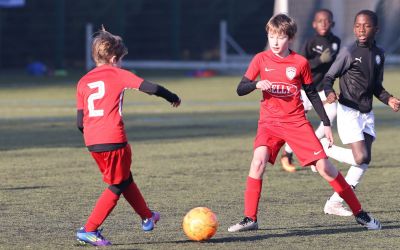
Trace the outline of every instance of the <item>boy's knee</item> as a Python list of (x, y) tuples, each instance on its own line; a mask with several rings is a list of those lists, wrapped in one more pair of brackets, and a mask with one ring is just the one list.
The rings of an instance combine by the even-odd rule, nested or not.
[(265, 163), (265, 162), (259, 159), (253, 159), (251, 164), (253, 168), (255, 168), (259, 169), (263, 167), (264, 167)]
[(119, 184), (110, 185), (108, 188), (115, 194), (119, 196), (120, 195), (124, 192), (129, 185), (133, 182), (133, 178), (131, 173), (130, 175), (131, 176), (127, 179), (123, 181)]
[(256, 177), (259, 178), (263, 175), (265, 168), (265, 162), (263, 160), (257, 159), (253, 159), (251, 163), (251, 167), (250, 172), (252, 177)]
[(369, 164), (371, 160), (371, 158), (372, 157), (369, 156), (365, 157), (364, 162), (361, 164)]
[(326, 159), (321, 159), (315, 163), (318, 171), (324, 178), (329, 177), (333, 177), (337, 174), (337, 170), (335, 166), (330, 162)]
[(371, 160), (371, 157), (367, 155), (360, 155), (355, 157), (355, 161), (357, 165), (365, 164), (369, 164)]

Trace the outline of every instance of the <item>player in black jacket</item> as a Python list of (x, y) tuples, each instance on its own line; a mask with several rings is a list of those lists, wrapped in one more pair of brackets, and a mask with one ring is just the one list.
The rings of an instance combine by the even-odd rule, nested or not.
[[(332, 124), (336, 116), (336, 111), (337, 107), (336, 102), (330, 104), (325, 102), (326, 98), (321, 82), (327, 72), (338, 54), (340, 47), (341, 40), (331, 32), (331, 28), (334, 26), (333, 15), (331, 11), (327, 9), (320, 9), (315, 12), (314, 18), (312, 25), (315, 31), (315, 35), (309, 38), (301, 49), (300, 54), (307, 58), (311, 68), (314, 86), (319, 93), (321, 100), (323, 101), (325, 110)], [(292, 163), (293, 152), (290, 147), (286, 144), (281, 159), (281, 164), (284, 170), (290, 172), (294, 172), (297, 168)], [(306, 94), (302, 91), (303, 104), (306, 111), (312, 109), (311, 103)], [(318, 139), (322, 139), (325, 135), (322, 121), (315, 132)]]
[[(324, 87), (328, 102), (333, 103), (337, 98), (339, 102), (337, 112), (337, 122), (339, 135), (343, 144), (350, 144), (352, 150), (342, 148), (336, 147), (331, 148), (325, 147), (327, 155), (342, 162), (352, 163), (346, 177), (346, 181), (355, 188), (366, 171), (371, 160), (371, 146), (375, 138), (374, 119), (374, 115), (372, 109), (372, 101), (374, 96), (397, 112), (400, 106), (400, 100), (389, 94), (382, 86), (385, 59), (383, 49), (377, 47), (374, 39), (378, 29), (378, 20), (377, 16), (373, 11), (367, 10), (362, 10), (355, 17), (353, 30), (357, 40), (354, 44), (341, 50), (337, 58), (325, 76), (323, 80)], [(342, 205), (342, 199), (335, 193), (327, 202), (324, 208), (325, 213), (346, 216), (352, 215), (343, 211), (347, 210)], [(339, 77), (340, 93), (338, 98), (332, 87), (335, 79)]]

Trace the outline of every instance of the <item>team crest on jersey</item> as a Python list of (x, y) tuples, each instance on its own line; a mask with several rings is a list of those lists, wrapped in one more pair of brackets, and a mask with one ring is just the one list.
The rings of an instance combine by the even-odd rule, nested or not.
[(377, 54), (375, 58), (376, 64), (380, 65), (381, 63), (381, 57), (378, 55)]
[(296, 75), (296, 68), (294, 67), (287, 67), (286, 70), (286, 75), (289, 80), (293, 80)]
[(271, 96), (278, 97), (287, 97), (295, 95), (297, 92), (298, 91), (297, 86), (289, 83), (283, 82), (271, 82), (272, 84), (271, 88), (268, 90), (267, 91)]
[(332, 49), (332, 50), (337, 51), (338, 49), (338, 44), (336, 43), (332, 43), (332, 47), (331, 45)]

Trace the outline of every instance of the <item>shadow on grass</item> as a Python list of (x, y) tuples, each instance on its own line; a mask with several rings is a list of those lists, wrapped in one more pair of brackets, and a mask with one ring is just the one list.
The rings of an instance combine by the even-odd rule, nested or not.
[(398, 168), (399, 166), (399, 165), (395, 163), (396, 164), (388, 164), (380, 165), (374, 164), (373, 167), (375, 169), (383, 169), (394, 168)]
[[(126, 131), (130, 142), (176, 140), (190, 140), (196, 138), (222, 138), (238, 136), (254, 136), (256, 132), (257, 126), (258, 113), (246, 111), (226, 111), (224, 112), (181, 113), (173, 114), (130, 114), (124, 116)], [(42, 118), (25, 118), (0, 120), (0, 151), (16, 149), (35, 148), (72, 147), (84, 147), (81, 133), (77, 130), (76, 125), (75, 117), (44, 117)], [(393, 122), (393, 116), (387, 116), (383, 115), (378, 118), (380, 123)], [(310, 117), (315, 127), (315, 118)]]
[(9, 191), (27, 190), (43, 189), (53, 187), (51, 186), (28, 186), (24, 187), (20, 187), (6, 188), (0, 188), (0, 190)]
[[(285, 233), (266, 233), (266, 231), (273, 231), (278, 229), (260, 229), (256, 231), (247, 232), (243, 232), (235, 234), (233, 232), (232, 236), (216, 238), (213, 238), (207, 241), (201, 242), (196, 242), (189, 240), (166, 241), (148, 242), (140, 242), (121, 244), (113, 244), (117, 246), (119, 245), (121, 246), (132, 245), (161, 243), (186, 244), (214, 244), (236, 242), (249, 242), (267, 239), (275, 238), (297, 237), (327, 235), (349, 233), (354, 233), (368, 230), (360, 226), (348, 228), (338, 228), (334, 229), (330, 228), (322, 229), (315, 229), (315, 225), (314, 227), (310, 227), (309, 226), (310, 230), (304, 230), (304, 226), (300, 229), (290, 229), (284, 228), (289, 231)], [(396, 221), (397, 224), (383, 226), (383, 230), (396, 230), (400, 229), (400, 224)], [(242, 235), (245, 234), (258, 232), (260, 233), (256, 235)], [(389, 224), (392, 222), (383, 222), (383, 224)], [(239, 236), (238, 234), (242, 234)]]
[[(216, 113), (210, 112), (198, 114), (186, 113), (182, 113), (178, 115), (154, 114), (150, 115), (144, 114), (124, 116), (125, 124), (125, 128), (130, 142), (145, 141), (181, 140), (197, 138), (218, 137), (231, 137), (237, 135), (255, 134), (256, 130), (257, 120), (256, 114), (249, 114), (246, 112), (233, 112)], [(74, 117), (58, 118), (46, 117), (44, 118), (31, 118), (0, 121), (0, 151), (5, 150), (32, 148), (71, 147), (84, 147), (82, 135), (76, 127)]]

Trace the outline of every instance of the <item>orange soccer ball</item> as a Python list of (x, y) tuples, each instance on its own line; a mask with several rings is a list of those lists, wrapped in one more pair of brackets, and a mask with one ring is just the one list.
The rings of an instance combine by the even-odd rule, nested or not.
[(195, 241), (204, 241), (209, 239), (214, 236), (217, 230), (218, 226), (218, 221), (216, 215), (212, 211), (212, 210), (206, 207), (197, 207), (190, 210), (185, 216), (183, 220), (183, 229), (188, 238)]

